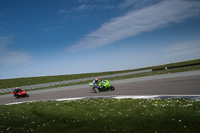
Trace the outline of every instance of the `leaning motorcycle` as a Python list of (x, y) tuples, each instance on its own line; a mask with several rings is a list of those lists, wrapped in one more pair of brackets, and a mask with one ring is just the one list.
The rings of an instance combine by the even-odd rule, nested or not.
[(98, 86), (93, 84), (93, 82), (89, 83), (89, 87), (90, 86), (94, 87), (91, 89), (93, 90), (98, 93), (98, 92), (103, 91), (108, 91), (109, 90), (114, 91), (115, 90), (114, 86), (110, 85), (109, 81), (107, 80), (103, 80)]
[(26, 92), (25, 90), (21, 90), (17, 92), (12, 91), (14, 92), (11, 92), (13, 95), (14, 96), (17, 98), (24, 97), (29, 97), (29, 96)]

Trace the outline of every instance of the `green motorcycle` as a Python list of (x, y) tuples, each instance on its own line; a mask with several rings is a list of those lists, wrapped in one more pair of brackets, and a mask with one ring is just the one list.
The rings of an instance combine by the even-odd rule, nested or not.
[(98, 93), (98, 92), (103, 91), (108, 91), (109, 90), (113, 91), (116, 89), (111, 85), (110, 84), (108, 80), (102, 80), (97, 84), (96, 85), (94, 81), (90, 83), (89, 82), (89, 86), (90, 86), (94, 87), (91, 89), (93, 90)]

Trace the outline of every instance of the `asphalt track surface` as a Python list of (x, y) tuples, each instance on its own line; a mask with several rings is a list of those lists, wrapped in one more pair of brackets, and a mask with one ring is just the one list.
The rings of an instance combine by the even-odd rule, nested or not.
[(80, 85), (64, 87), (50, 89), (46, 90), (30, 91), (26, 92), (31, 96), (28, 98), (21, 98), (17, 99), (10, 94), (6, 95), (1, 95), (0, 98), (0, 105), (5, 104), (17, 102), (32, 101), (45, 101), (49, 100), (66, 98), (85, 97), (91, 97), (114, 96), (148, 96), (152, 95), (167, 96), (200, 96), (200, 71), (195, 71), (193, 72), (187, 72), (175, 74), (168, 74), (164, 75), (152, 76), (140, 78), (136, 78), (124, 80), (115, 81), (111, 81), (111, 84), (115, 87), (115, 91), (106, 91), (98, 93), (96, 93), (92, 90), (90, 86), (86, 85)]

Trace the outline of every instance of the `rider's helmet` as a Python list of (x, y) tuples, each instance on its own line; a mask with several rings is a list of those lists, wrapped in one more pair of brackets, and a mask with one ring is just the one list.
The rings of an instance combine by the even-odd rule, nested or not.
[(98, 82), (98, 78), (96, 78), (95, 80), (96, 84)]

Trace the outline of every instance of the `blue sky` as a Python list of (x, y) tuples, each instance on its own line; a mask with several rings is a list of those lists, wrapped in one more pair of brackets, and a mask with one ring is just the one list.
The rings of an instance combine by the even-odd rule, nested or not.
[(181, 61), (200, 58), (200, 0), (33, 0), (0, 0), (0, 79), (39, 76), (96, 72), (111, 71), (128, 69), (132, 69)]

